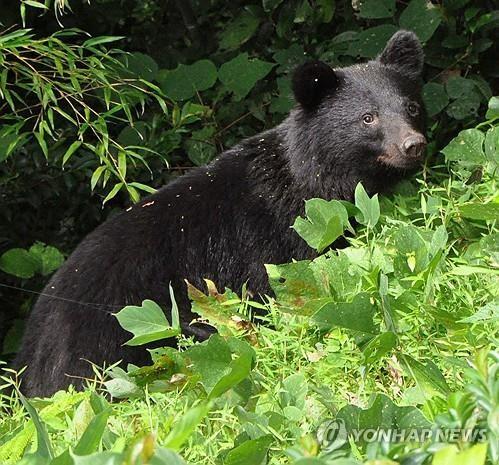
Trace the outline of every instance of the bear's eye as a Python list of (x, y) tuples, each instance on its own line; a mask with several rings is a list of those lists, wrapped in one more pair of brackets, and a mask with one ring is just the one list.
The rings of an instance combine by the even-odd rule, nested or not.
[(407, 106), (407, 110), (411, 116), (417, 116), (419, 113), (419, 106), (418, 104), (414, 102), (410, 102)]
[(373, 124), (375, 122), (375, 118), (373, 114), (369, 113), (365, 113), (367, 114), (364, 114), (362, 119), (364, 124), (369, 125)]

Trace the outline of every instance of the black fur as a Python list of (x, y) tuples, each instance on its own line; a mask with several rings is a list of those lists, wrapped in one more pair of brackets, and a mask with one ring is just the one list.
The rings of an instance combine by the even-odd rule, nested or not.
[[(406, 54), (419, 56), (420, 44), (402, 32), (393, 38), (379, 60), (329, 72), (326, 64), (306, 65), (295, 75), (294, 86), (299, 104), (282, 124), (260, 135), (248, 139), (222, 154), (207, 167), (195, 169), (138, 204), (107, 221), (85, 239), (52, 278), (31, 313), (16, 366), (28, 366), (23, 377), (22, 391), (30, 396), (49, 394), (72, 383), (81, 387), (81, 380), (65, 375), (92, 376), (88, 360), (100, 365), (121, 360), (141, 365), (149, 360), (146, 350), (121, 345), (131, 336), (121, 329), (112, 313), (129, 304), (140, 304), (143, 299), (154, 299), (169, 313), (168, 282), (172, 283), (181, 313), (181, 325), (184, 332), (203, 338), (210, 334), (201, 327), (189, 325), (195, 315), (191, 313), (184, 282), (185, 277), (199, 288), (203, 286), (202, 278), (213, 279), (220, 290), (226, 286), (238, 291), (246, 280), (252, 293), (270, 293), (264, 263), (281, 263), (313, 257), (313, 252), (290, 227), (297, 216), (303, 214), (304, 200), (315, 197), (352, 200), (356, 183), (361, 181), (370, 193), (387, 190), (420, 163), (421, 157), (403, 155), (401, 148), (408, 135), (422, 134), (422, 116), (408, 113), (408, 102), (421, 105), (419, 88), (399, 73), (401, 63), (405, 65), (398, 47)], [(307, 83), (317, 69), (327, 84), (316, 93)], [(366, 113), (373, 115), (377, 124), (366, 124)]]
[(334, 91), (338, 81), (335, 73), (329, 65), (319, 61), (312, 61), (299, 66), (294, 73), (292, 81), (292, 88), (296, 101), (299, 102), (304, 109), (312, 109), (316, 107), (319, 102), (323, 99), (325, 95)]
[(420, 43), (415, 33), (408, 31), (399, 31), (392, 37), (378, 59), (381, 63), (392, 67), (412, 80), (417, 80), (421, 74), (424, 62), (424, 54)]

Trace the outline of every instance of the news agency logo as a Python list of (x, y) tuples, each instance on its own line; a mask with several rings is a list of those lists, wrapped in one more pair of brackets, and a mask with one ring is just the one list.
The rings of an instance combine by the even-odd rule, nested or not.
[(323, 450), (328, 451), (336, 450), (344, 444), (350, 439), (357, 443), (388, 442), (394, 443), (401, 442), (424, 443), (428, 441), (452, 443), (461, 442), (466, 442), (475, 443), (487, 441), (487, 430), (482, 428), (469, 429), (453, 428), (439, 429), (441, 428), (408, 428), (404, 429), (388, 428), (378, 428), (348, 429), (343, 419), (337, 419), (335, 420), (326, 420), (320, 425), (317, 431), (317, 439)]
[(317, 440), (324, 450), (325, 449), (334, 450), (340, 447), (348, 441), (348, 432), (344, 420), (340, 419), (334, 420), (325, 420), (319, 427), (317, 433)]

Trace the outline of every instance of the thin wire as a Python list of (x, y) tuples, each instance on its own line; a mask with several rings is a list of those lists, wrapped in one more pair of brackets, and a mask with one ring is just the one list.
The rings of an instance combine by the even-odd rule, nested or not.
[[(98, 307), (122, 308), (126, 305), (116, 305), (110, 304), (94, 303), (79, 301), (41, 292), (10, 285), (4, 283), (0, 283), (0, 287), (2, 287), (33, 294), (46, 297), (77, 304), (85, 306)], [(108, 311), (99, 308), (100, 311), (113, 315), (115, 313)]]

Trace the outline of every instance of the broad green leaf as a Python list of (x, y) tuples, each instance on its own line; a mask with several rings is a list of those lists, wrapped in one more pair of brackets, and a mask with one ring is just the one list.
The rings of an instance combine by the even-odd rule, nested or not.
[(246, 441), (228, 452), (223, 462), (223, 465), (262, 465), (265, 463), (268, 451), (273, 441), (273, 437), (269, 435), (255, 439)]
[(361, 346), (361, 349), (364, 355), (365, 364), (369, 365), (385, 356), (390, 353), (397, 343), (397, 338), (395, 334), (391, 332), (384, 332), (371, 339), (366, 345)]
[(376, 310), (376, 306), (372, 303), (369, 295), (365, 293), (360, 293), (355, 297), (351, 303), (346, 302), (336, 303), (329, 303), (325, 305), (316, 313), (311, 317), (312, 321), (324, 331), (328, 331), (335, 327), (341, 327), (369, 334), (375, 334), (380, 331), (373, 320)]
[(372, 228), (377, 224), (380, 216), (380, 208), (378, 198), (378, 194), (376, 194), (370, 199), (368, 195), (361, 183), (358, 183), (355, 190), (355, 205), (361, 213), (355, 217), (359, 223)]
[(310, 314), (303, 309), (304, 305), (314, 299), (318, 299), (329, 296), (325, 295), (323, 289), (318, 283), (308, 261), (300, 261), (287, 264), (279, 265), (266, 264), (266, 268), (270, 284), (275, 294), (280, 307), (284, 310), (302, 314)]
[(305, 404), (308, 391), (308, 382), (304, 375), (297, 373), (287, 377), (282, 381), (280, 390), (279, 391), (279, 402), (281, 407), (287, 407), (292, 406), (302, 410), (305, 408)]
[(488, 160), (495, 164), (496, 166), (499, 165), (499, 125), (489, 129), (486, 133), (484, 144), (485, 150), (485, 154)]
[(120, 60), (126, 67), (126, 72), (135, 77), (148, 81), (152, 81), (155, 77), (158, 71), (158, 66), (154, 59), (148, 55), (138, 52), (126, 53)]
[(142, 393), (141, 389), (134, 383), (130, 380), (125, 379), (121, 378), (114, 378), (116, 379), (109, 380), (104, 383), (106, 389), (112, 397), (117, 399), (126, 398), (132, 398), (141, 395)]
[(484, 465), (486, 460), (487, 452), (487, 442), (473, 445), (467, 449), (461, 450), (454, 444), (438, 449), (435, 453), (433, 458), (432, 465)]
[(382, 24), (384, 25), (375, 26), (371, 28), (365, 29), (358, 33), (354, 41), (349, 45), (348, 54), (355, 57), (373, 58), (377, 55), (382, 52), (387, 42), (398, 29), (397, 27), (391, 24)]
[(418, 387), (426, 398), (430, 398), (436, 395), (443, 396), (447, 396), (450, 391), (444, 377), (436, 365), (429, 360), (426, 365), (405, 354), (399, 354), (399, 359), (407, 375), (413, 378)]
[(427, 42), (432, 36), (442, 20), (442, 15), (439, 8), (427, 0), (411, 0), (400, 16), (399, 23), (400, 27), (415, 32), (422, 42)]
[(175, 70), (160, 70), (156, 78), (159, 83), (162, 90), (166, 96), (174, 100), (186, 100), (196, 95), (196, 92), (202, 91), (211, 88), (215, 83), (217, 79), (217, 70), (214, 64), (209, 60), (204, 59), (189, 65), (180, 64)]
[(39, 259), (25, 250), (20, 248), (16, 248), (6, 251), (0, 258), (0, 269), (6, 273), (22, 278), (27, 279), (33, 277), (40, 269), (42, 265)]
[(71, 454), (72, 460), (73, 458), (74, 465), (122, 465), (124, 461), (123, 455), (115, 452), (105, 451), (103, 452), (98, 452), (90, 455), (80, 456), (75, 455)]
[(499, 203), (494, 203), (492, 202), (487, 204), (479, 203), (466, 204), (459, 207), (459, 213), (464, 217), (477, 220), (488, 220), (495, 221), (499, 220)]
[(498, 96), (494, 96), (489, 100), (488, 105), (488, 109), (486, 114), (486, 118), (489, 120), (496, 119), (494, 118), (499, 118), (499, 98)]
[(238, 311), (241, 304), (241, 299), (227, 287), (223, 293), (218, 291), (215, 285), (211, 280), (205, 279), (208, 290), (208, 295), (198, 289), (186, 280), (189, 299), (192, 301), (192, 311), (200, 316), (202, 320), (217, 328), (218, 332), (223, 335), (231, 335), (235, 332), (238, 333), (247, 331), (251, 325), (248, 321), (244, 319)]
[(217, 152), (215, 144), (212, 140), (212, 137), (215, 132), (215, 127), (206, 125), (202, 129), (192, 132), (192, 137), (187, 140), (184, 144), (189, 158), (195, 165), (200, 166), (204, 165), (211, 161), (216, 156)]
[(401, 226), (393, 232), (393, 238), (395, 250), (397, 254), (394, 259), (394, 272), (397, 277), (404, 277), (408, 275), (417, 274), (426, 269), (429, 264), (430, 259), (427, 244), (423, 235), (423, 231), (410, 224)]
[(80, 438), (74, 449), (74, 454), (79, 455), (87, 455), (97, 451), (101, 442), (107, 423), (110, 411), (105, 411), (96, 415), (90, 422), (88, 426)]
[(275, 64), (256, 59), (250, 59), (247, 53), (242, 53), (230, 61), (223, 64), (220, 68), (218, 74), (219, 79), (229, 91), (234, 93), (234, 97), (236, 101), (243, 99), (248, 94), (258, 81), (262, 79), (271, 71)]
[[(336, 421), (342, 421), (347, 433), (354, 431), (352, 430), (360, 431), (370, 429), (387, 431), (391, 429), (402, 430), (407, 430), (411, 428), (428, 428), (430, 424), (423, 415), (421, 411), (414, 407), (400, 407), (396, 405), (386, 396), (381, 393), (371, 397), (370, 405), (366, 410), (353, 405), (348, 405), (342, 408), (338, 413), (336, 417)], [(363, 439), (361, 434), (361, 441)]]
[(492, 322), (499, 322), (499, 299), (494, 302), (490, 302), (477, 310), (474, 314), (468, 317), (459, 320), (460, 323), (469, 323)]
[(389, 18), (393, 17), (395, 10), (395, 0), (365, 0), (360, 3), (360, 9), (359, 16), (363, 18), (375, 19), (384, 18)]
[(180, 419), (175, 422), (171, 431), (163, 442), (163, 445), (174, 450), (179, 450), (181, 447), (194, 431), (197, 426), (206, 416), (209, 410), (209, 404), (203, 403), (195, 407), (190, 408)]
[(238, 385), (242, 381), (248, 377), (251, 371), (254, 359), (254, 353), (252, 350), (248, 350), (243, 352), (236, 358), (232, 360), (229, 367), (230, 371), (218, 381), (209, 394), (209, 398), (213, 399), (221, 395), (226, 391)]
[(41, 267), (38, 271), (44, 276), (48, 275), (59, 268), (64, 261), (64, 255), (56, 248), (52, 246), (45, 245), (41, 243), (37, 243), (29, 248), (29, 254), (37, 260), (38, 260), (41, 265)]
[(200, 374), (200, 381), (209, 397), (212, 398), (219, 396), (227, 390), (235, 386), (249, 375), (254, 355), (253, 349), (244, 341), (233, 339), (239, 343), (229, 344), (230, 338), (227, 340), (219, 335), (214, 333), (207, 341), (192, 347), (186, 353), (186, 357), (191, 361), (194, 371)]
[(161, 447), (157, 447), (155, 451), (155, 455), (150, 459), (150, 465), (185, 465), (185, 461), (176, 453), (172, 450)]
[(342, 203), (336, 200), (327, 201), (323, 199), (312, 199), (305, 202), (305, 209), (306, 219), (298, 217), (292, 227), (307, 243), (311, 247), (315, 249), (320, 253), (342, 235), (345, 230), (349, 225), (347, 212)]
[(483, 147), (485, 136), (479, 129), (467, 129), (460, 132), (442, 151), (445, 156), (447, 161), (462, 161), (474, 164), (480, 164), (486, 161)]
[(233, 21), (226, 25), (219, 35), (219, 43), (220, 49), (232, 50), (237, 48), (251, 38), (251, 37), (256, 31), (260, 22), (258, 18), (248, 11), (242, 11), (240, 15), (236, 17)]
[(132, 339), (126, 342), (126, 345), (133, 346), (141, 345), (158, 340), (169, 338), (180, 334), (180, 328), (175, 328), (170, 325), (162, 309), (154, 302), (150, 300), (144, 300), (141, 306), (127, 306), (115, 315), (122, 327), (135, 335)]
[(442, 111), (449, 103), (449, 99), (446, 91), (443, 85), (434, 82), (430, 82), (424, 85), (422, 95), (424, 104), (429, 117), (433, 117)]

